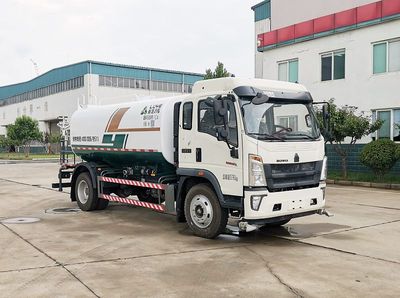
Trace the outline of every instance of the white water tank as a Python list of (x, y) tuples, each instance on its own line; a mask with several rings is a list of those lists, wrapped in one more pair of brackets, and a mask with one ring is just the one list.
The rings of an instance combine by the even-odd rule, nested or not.
[(117, 154), (120, 158), (114, 160), (129, 159), (134, 153), (135, 159), (145, 158), (149, 159), (149, 153), (158, 153), (151, 155), (161, 157), (170, 164), (174, 163), (173, 152), (174, 154), (173, 139), (173, 118), (174, 104), (181, 101), (186, 97), (184, 96), (129, 102), (114, 105), (94, 106), (88, 106), (85, 108), (80, 108), (72, 115), (70, 132), (72, 149), (78, 155), (87, 160), (96, 157), (97, 160)]

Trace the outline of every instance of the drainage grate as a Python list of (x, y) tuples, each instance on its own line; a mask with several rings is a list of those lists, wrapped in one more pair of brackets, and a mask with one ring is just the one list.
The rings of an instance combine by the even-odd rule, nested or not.
[(74, 213), (76, 213), (82, 211), (78, 208), (53, 208), (51, 209), (47, 209), (45, 212), (45, 213), (54, 214)]
[(40, 221), (40, 219), (39, 218), (25, 217), (18, 217), (14, 218), (10, 218), (2, 220), (1, 219), (1, 223), (6, 224), (23, 224), (34, 223)]

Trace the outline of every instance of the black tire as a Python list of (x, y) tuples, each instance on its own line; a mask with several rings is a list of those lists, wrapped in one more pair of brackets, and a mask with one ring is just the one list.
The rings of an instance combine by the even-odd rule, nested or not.
[[(216, 237), (224, 231), (226, 227), (228, 218), (228, 209), (222, 208), (216, 195), (212, 188), (206, 184), (198, 184), (190, 189), (186, 196), (184, 206), (186, 220), (190, 228), (194, 233), (196, 235), (205, 238), (211, 239)], [(206, 223), (202, 228), (201, 225), (196, 219), (201, 220), (200, 216), (196, 216), (199, 215), (204, 216)], [(207, 210), (203, 209), (199, 200), (203, 200), (207, 204), (203, 205)], [(212, 216), (205, 211), (212, 209)], [(191, 213), (191, 203), (192, 207), (196, 206)], [(199, 212), (195, 211), (196, 208)]]
[(286, 224), (292, 219), (286, 219), (288, 220), (283, 220), (270, 223), (264, 225), (262, 228), (275, 227), (281, 226)]
[(148, 189), (141, 189), (137, 195), (140, 201), (156, 204), (160, 203), (158, 202), (160, 201), (156, 198), (155, 198), (150, 194)]
[(79, 174), (75, 182), (75, 195), (77, 203), (80, 209), (84, 211), (89, 211), (96, 210), (99, 201), (95, 192), (91, 179), (89, 172), (84, 172)]
[(109, 200), (105, 200), (105, 199), (98, 198), (98, 202), (96, 208), (96, 210), (103, 210), (107, 208), (109, 203)]

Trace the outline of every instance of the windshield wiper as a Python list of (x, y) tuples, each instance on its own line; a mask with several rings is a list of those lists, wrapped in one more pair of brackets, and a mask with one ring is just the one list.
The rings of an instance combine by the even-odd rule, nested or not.
[(301, 133), (290, 133), (286, 135), (290, 137), (291, 136), (304, 137), (308, 139), (316, 140), (318, 138), (314, 137), (313, 137), (307, 134)]
[(254, 135), (259, 137), (259, 139), (271, 140), (275, 140), (286, 141), (283, 138), (276, 135), (265, 134), (259, 133), (248, 133), (248, 135)]

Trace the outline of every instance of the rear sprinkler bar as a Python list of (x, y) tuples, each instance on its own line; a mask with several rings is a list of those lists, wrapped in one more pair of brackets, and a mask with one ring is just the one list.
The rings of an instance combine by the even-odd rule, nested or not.
[(141, 207), (152, 209), (161, 212), (167, 211), (165, 205), (145, 202), (135, 199), (123, 198), (118, 196), (105, 194), (102, 193), (103, 187), (101, 182), (105, 182), (119, 184), (134, 186), (139, 187), (155, 189), (160, 190), (164, 190), (169, 186), (165, 184), (161, 184), (145, 182), (133, 180), (124, 179), (107, 177), (103, 176), (98, 176), (99, 193), (98, 194), (99, 198), (105, 199), (111, 201), (119, 202), (136, 206)]

